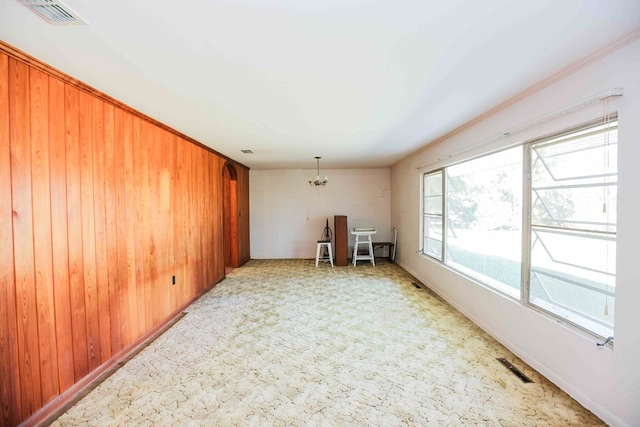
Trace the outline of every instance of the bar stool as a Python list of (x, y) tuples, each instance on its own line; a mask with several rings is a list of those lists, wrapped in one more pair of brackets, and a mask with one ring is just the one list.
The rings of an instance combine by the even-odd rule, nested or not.
[[(326, 261), (330, 261), (332, 269), (334, 267), (333, 260), (331, 241), (322, 240), (318, 240), (317, 242), (317, 246), (315, 263), (316, 269), (318, 266), (319, 260), (326, 262)], [(327, 257), (320, 258), (321, 248), (324, 246), (326, 246), (328, 250), (328, 260)]]
[[(370, 260), (372, 265), (375, 266), (375, 260), (371, 236), (376, 233), (376, 229), (352, 229), (351, 234), (355, 236), (354, 250), (353, 255), (353, 265), (356, 266), (358, 261)], [(358, 251), (360, 245), (366, 245), (368, 251), (368, 255), (363, 253), (364, 254), (359, 254)]]

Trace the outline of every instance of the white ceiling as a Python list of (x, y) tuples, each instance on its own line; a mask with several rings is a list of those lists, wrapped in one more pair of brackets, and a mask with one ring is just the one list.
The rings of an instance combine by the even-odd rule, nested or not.
[[(445, 0), (179, 0), (63, 0), (88, 22), (88, 26), (51, 26), (15, 0), (0, 0), (0, 39), (238, 161), (255, 169), (292, 168), (315, 168), (314, 156), (322, 156), (321, 168), (354, 168), (387, 166), (572, 63), (583, 58), (640, 27), (640, 0)], [(255, 154), (241, 154), (240, 149), (251, 149)]]

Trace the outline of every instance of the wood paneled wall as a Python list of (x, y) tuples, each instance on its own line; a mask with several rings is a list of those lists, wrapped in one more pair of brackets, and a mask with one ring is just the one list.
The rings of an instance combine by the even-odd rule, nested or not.
[[(56, 74), (0, 51), (0, 426), (16, 426), (100, 366), (124, 351), (143, 335), (224, 278), (222, 218), (222, 168), (227, 159), (121, 105)], [(242, 243), (242, 259), (249, 259), (248, 170), (238, 164)]]

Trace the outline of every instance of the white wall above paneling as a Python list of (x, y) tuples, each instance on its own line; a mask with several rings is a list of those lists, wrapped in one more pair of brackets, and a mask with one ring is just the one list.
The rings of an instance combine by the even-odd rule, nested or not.
[[(388, 241), (390, 237), (390, 170), (386, 168), (378, 169), (322, 170), (322, 162), (320, 174), (329, 176), (329, 183), (323, 187), (309, 187), (308, 180), (316, 175), (315, 170), (250, 170), (251, 258), (315, 258), (316, 243), (321, 237), (327, 218), (334, 233), (334, 215), (347, 215), (348, 228), (359, 227), (375, 227), (377, 231), (374, 241)], [(349, 245), (353, 245), (353, 237), (349, 235)]]

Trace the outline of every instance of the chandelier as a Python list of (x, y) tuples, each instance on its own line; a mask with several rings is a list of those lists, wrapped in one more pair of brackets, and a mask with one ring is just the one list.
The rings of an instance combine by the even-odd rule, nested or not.
[(309, 179), (309, 185), (313, 187), (314, 186), (324, 186), (327, 184), (328, 180), (328, 176), (325, 176), (322, 180), (320, 179), (319, 168), (319, 161), (321, 157), (315, 157), (315, 158), (317, 162), (317, 174), (315, 178), (316, 179)]

